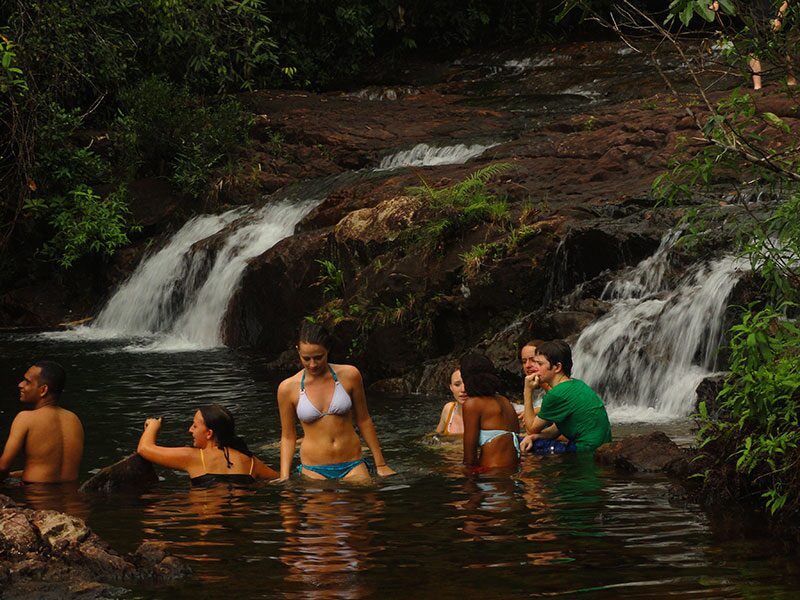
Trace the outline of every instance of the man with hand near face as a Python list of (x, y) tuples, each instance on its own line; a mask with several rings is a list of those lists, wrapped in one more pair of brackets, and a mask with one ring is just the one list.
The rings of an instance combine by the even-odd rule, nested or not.
[[(551, 389), (543, 397), (541, 409), (528, 429), (529, 433), (521, 443), (522, 450), (545, 453), (554, 452), (592, 451), (604, 443), (611, 441), (611, 430), (604, 404), (597, 394), (584, 382), (570, 377), (572, 366), (572, 358), (570, 346), (559, 339), (539, 344), (535, 358), (537, 368), (535, 373), (526, 377), (526, 387)], [(570, 442), (566, 443), (556, 441), (559, 435), (565, 436)]]
[[(22, 479), (26, 483), (57, 483), (77, 480), (84, 442), (84, 431), (79, 418), (72, 412), (57, 405), (66, 380), (65, 370), (58, 363), (51, 361), (38, 361), (28, 369), (19, 385), (20, 401), (32, 409), (20, 412), (13, 421), (7, 442), (0, 458), (0, 481), (11, 475)], [(11, 465), (20, 452), (25, 452), (25, 465), (22, 471), (10, 472)]]

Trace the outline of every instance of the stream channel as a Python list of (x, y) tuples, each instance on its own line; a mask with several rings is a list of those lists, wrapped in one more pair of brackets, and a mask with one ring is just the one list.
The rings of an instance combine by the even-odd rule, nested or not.
[[(590, 455), (527, 456), (515, 476), (466, 475), (462, 469), (460, 443), (430, 436), (444, 400), (418, 396), (388, 398), (370, 393), (369, 405), (387, 460), (399, 475), (364, 485), (293, 480), (281, 485), (264, 484), (248, 489), (190, 489), (188, 477), (161, 469), (162, 484), (143, 496), (85, 497), (30, 486), (2, 489), (15, 500), (33, 508), (60, 510), (81, 517), (119, 552), (132, 552), (143, 540), (161, 541), (190, 564), (195, 576), (170, 590), (140, 588), (121, 593), (123, 598), (507, 598), (513, 596), (573, 598), (800, 598), (799, 562), (754, 526), (746, 534), (709, 517), (696, 506), (669, 502), (670, 482), (661, 474), (626, 476), (596, 465)], [(28, 365), (39, 356), (60, 361), (68, 371), (68, 387), (63, 403), (81, 416), (87, 434), (81, 480), (134, 450), (146, 416), (163, 416), (160, 444), (187, 445), (192, 415), (198, 406), (218, 401), (233, 410), (239, 432), (266, 463), (278, 467), (279, 423), (275, 395), (278, 381), (265, 376), (261, 357), (221, 346), (218, 331), (222, 312), (246, 260), (288, 234), (302, 215), (293, 215), (266, 241), (259, 228), (268, 207), (242, 220), (259, 231), (242, 228), (222, 253), (220, 268), (200, 269), (180, 256), (202, 235), (212, 235), (244, 214), (237, 212), (190, 223), (170, 241), (178, 250), (141, 269), (108, 302), (95, 327), (71, 334), (0, 334), (0, 387), (6, 399), (0, 406), (0, 439), (4, 439), (17, 408), (14, 389)], [(605, 297), (621, 307), (589, 327), (575, 349), (580, 372), (608, 401), (615, 437), (661, 429), (684, 445), (692, 441), (691, 396), (696, 383), (711, 372), (719, 334), (705, 327), (717, 322), (734, 279), (735, 265), (725, 258), (688, 273), (685, 283), (667, 291), (652, 263), (658, 256), (608, 287)], [(464, 145), (444, 151), (418, 146), (381, 161), (380, 169), (439, 163), (456, 154), (465, 160), (485, 149), (466, 139)], [(195, 282), (198, 297), (176, 299), (173, 282), (190, 280), (196, 273), (210, 274), (227, 289)], [(708, 306), (686, 293), (709, 282), (716, 296)], [(571, 88), (561, 96), (580, 104), (597, 100)], [(629, 388), (631, 372), (646, 373), (647, 388)], [(505, 63), (511, 70), (551, 66), (551, 62)], [(536, 104), (541, 97), (514, 96), (515, 101)], [(536, 113), (539, 105), (527, 107), (526, 114)], [(675, 373), (684, 375), (677, 387)]]

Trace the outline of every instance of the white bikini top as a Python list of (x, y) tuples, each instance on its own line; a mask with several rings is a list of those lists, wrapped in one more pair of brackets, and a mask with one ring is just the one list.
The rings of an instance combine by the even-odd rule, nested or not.
[(300, 421), (306, 423), (313, 422), (325, 416), (332, 415), (337, 415), (342, 416), (348, 414), (352, 408), (352, 400), (347, 392), (339, 381), (332, 367), (328, 366), (333, 377), (335, 384), (333, 395), (326, 411), (322, 412), (314, 406), (308, 397), (305, 392), (304, 383), (306, 373), (304, 369), (301, 379), (300, 386), (300, 393), (296, 411), (297, 416)]

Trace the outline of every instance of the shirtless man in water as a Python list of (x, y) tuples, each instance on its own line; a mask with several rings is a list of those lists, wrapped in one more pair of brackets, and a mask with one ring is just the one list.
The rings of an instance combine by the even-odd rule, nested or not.
[[(13, 421), (5, 448), (0, 459), (0, 481), (9, 476), (20, 477), (25, 483), (57, 483), (77, 480), (84, 442), (84, 432), (80, 420), (74, 413), (58, 406), (58, 401), (65, 384), (66, 376), (62, 366), (52, 361), (40, 361), (29, 367), (19, 385), (20, 401), (32, 409), (20, 412)], [(10, 472), (11, 465), (21, 450), (25, 453), (25, 465), (22, 471)]]

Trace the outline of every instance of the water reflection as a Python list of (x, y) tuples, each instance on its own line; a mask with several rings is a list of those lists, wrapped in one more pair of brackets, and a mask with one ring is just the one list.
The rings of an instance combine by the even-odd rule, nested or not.
[(375, 542), (374, 522), (382, 520), (384, 504), (375, 492), (367, 488), (310, 488), (282, 491), (279, 508), (286, 537), (280, 553), (280, 560), (288, 567), (287, 583), (300, 584), (300, 588), (283, 593), (284, 598), (309, 598), (318, 599), (341, 598), (365, 598), (377, 590), (359, 575), (371, 568), (374, 554), (384, 549)]
[[(48, 486), (0, 488), (22, 506), (63, 511), (88, 520), (90, 527), (120, 553), (131, 552), (145, 540), (162, 541), (194, 569), (194, 578), (168, 591), (171, 598), (247, 598), (474, 597), (550, 596), (594, 599), (629, 598), (796, 598), (800, 583), (797, 556), (786, 555), (771, 539), (715, 535), (715, 526), (696, 507), (671, 506), (667, 499), (668, 482), (662, 475), (618, 476), (597, 466), (587, 457), (571, 455), (526, 457), (518, 473), (501, 476), (463, 473), (461, 440), (435, 440), (425, 435), (437, 420), (442, 402), (416, 397), (389, 399), (370, 395), (370, 406), (386, 454), (401, 475), (365, 486), (300, 482), (244, 488), (191, 489), (186, 475), (161, 469), (162, 485), (144, 496), (82, 497), (72, 489)], [(164, 415), (163, 440), (166, 445), (188, 445), (188, 418), (200, 404), (217, 401), (233, 410), (240, 433), (268, 464), (277, 465), (279, 429), (275, 400), (275, 383), (264, 375), (259, 359), (229, 350), (159, 355), (106, 352), (107, 344), (0, 338), (0, 418), (0, 441), (19, 408), (15, 385), (32, 360), (47, 355), (67, 366), (69, 380), (64, 402), (84, 420), (87, 441), (81, 481), (93, 470), (125, 456), (135, 447), (146, 415)], [(126, 598), (164, 598), (165, 591), (137, 589)]]
[(65, 513), (84, 520), (88, 519), (90, 515), (90, 506), (85, 495), (78, 492), (79, 483), (74, 482), (66, 483), (36, 483), (16, 485), (12, 488), (0, 488), (0, 492), (13, 496), (17, 503), (34, 510), (51, 510)]

